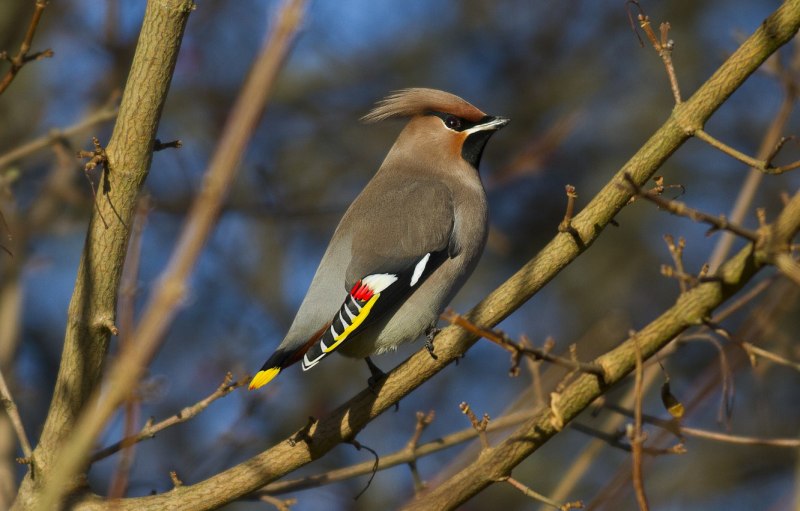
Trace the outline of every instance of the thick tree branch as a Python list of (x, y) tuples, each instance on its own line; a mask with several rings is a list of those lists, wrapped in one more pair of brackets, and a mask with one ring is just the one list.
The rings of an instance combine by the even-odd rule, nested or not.
[[(510, 437), (441, 485), (408, 505), (406, 510), (439, 509), (454, 509), (486, 487), (509, 476), (512, 469), (555, 435), (595, 399), (603, 394), (607, 386), (601, 385), (597, 377), (593, 375), (581, 374), (576, 380), (565, 388), (551, 404), (550, 408), (543, 410), (516, 430)], [(633, 371), (636, 363), (636, 344), (640, 347), (643, 358), (648, 358), (668, 343), (684, 329), (697, 324), (732, 293), (742, 287), (755, 273), (757, 269), (751, 244), (720, 269), (722, 281), (705, 283), (681, 295), (673, 306), (658, 318), (614, 349), (595, 360), (606, 369), (606, 385), (613, 385)]]
[(759, 234), (756, 232), (733, 223), (727, 220), (724, 215), (714, 216), (689, 207), (685, 204), (678, 201), (665, 199), (659, 195), (645, 191), (634, 182), (627, 174), (625, 177), (635, 196), (653, 202), (661, 208), (675, 215), (689, 218), (697, 222), (702, 222), (711, 225), (711, 229), (708, 232), (709, 234), (715, 231), (728, 231), (748, 240), (755, 242), (759, 242)]
[(31, 463), (32, 451), (31, 446), (26, 433), (16, 404), (11, 394), (4, 377), (2, 371), (0, 371), (0, 401), (12, 424), (23, 452), (26, 462)]
[[(91, 448), (108, 420), (133, 389), (156, 351), (184, 295), (187, 280), (214, 226), (223, 201), (234, 178), (243, 154), (260, 118), (302, 18), (304, 0), (288, 0), (279, 14), (271, 35), (266, 41), (251, 70), (233, 107), (203, 181), (203, 186), (193, 205), (161, 281), (151, 296), (132, 335), (133, 342), (125, 346), (108, 371), (102, 395), (95, 388), (92, 400), (96, 405), (84, 409), (75, 427), (60, 450), (57, 467), (44, 490), (43, 509), (54, 509), (69, 489), (69, 482), (89, 460)], [(117, 172), (112, 161), (111, 173)], [(148, 148), (154, 147), (150, 138)]]
[(68, 320), (61, 363), (49, 412), (39, 443), (33, 455), (37, 470), (35, 479), (30, 473), (24, 479), (14, 509), (30, 509), (43, 505), (39, 500), (48, 480), (54, 459), (64, 446), (77, 418), (96, 386), (111, 334), (108, 325), (114, 322), (118, 288), (137, 196), (150, 167), (153, 143), (186, 23), (193, 4), (191, 0), (153, 0), (148, 3), (138, 45), (134, 57), (112, 137), (106, 149), (109, 170), (103, 174), (88, 232), (68, 313)]
[[(706, 121), (767, 57), (792, 38), (800, 25), (800, 0), (788, 0), (760, 26), (691, 98), (676, 106), (669, 118), (579, 214), (573, 218), (571, 223), (582, 242), (578, 244), (571, 233), (560, 233), (538, 254), (505, 283), (488, 296), (467, 315), (471, 322), (484, 327), (492, 327), (517, 309), (595, 241), (602, 230), (628, 202), (631, 195), (625, 186), (624, 174), (629, 173), (640, 187), (647, 182), (670, 155), (689, 138), (693, 130), (703, 126)], [(389, 373), (377, 393), (365, 390), (308, 429), (311, 442), (282, 442), (246, 461), (199, 483), (183, 486), (166, 494), (121, 500), (116, 507), (125, 510), (186, 509), (213, 509), (253, 491), (322, 456), (341, 442), (351, 439), (373, 419), (463, 354), (476, 342), (477, 336), (452, 325), (437, 335), (436, 361), (425, 352), (418, 353)], [(722, 282), (701, 284), (679, 300), (682, 306), (705, 293), (719, 292)], [(593, 396), (599, 395), (596, 376), (581, 375), (573, 385)], [(466, 493), (453, 493), (452, 498), (462, 503), (492, 481), (471, 486)], [(103, 509), (102, 501), (87, 496), (78, 507), (82, 509)], [(742, 253), (734, 261), (750, 270), (748, 254)], [(569, 407), (586, 405), (571, 403)]]

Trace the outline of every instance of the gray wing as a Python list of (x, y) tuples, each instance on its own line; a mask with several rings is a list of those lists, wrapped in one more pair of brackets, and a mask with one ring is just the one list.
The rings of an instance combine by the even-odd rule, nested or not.
[(454, 222), (452, 197), (446, 186), (434, 181), (405, 178), (380, 179), (377, 175), (355, 200), (340, 222), (322, 259), (306, 295), (280, 348), (292, 350), (304, 345), (330, 321), (337, 312), (347, 294), (358, 280), (371, 274), (400, 272), (419, 261), (426, 253), (445, 250), (448, 246)]
[(449, 246), (454, 224), (454, 208), (450, 190), (438, 181), (401, 178), (381, 183), (381, 192), (366, 189), (346, 215), (351, 223), (352, 242), (350, 249), (351, 259), (345, 274), (345, 290), (349, 291), (354, 284), (368, 275), (403, 272), (414, 266), (424, 255), (445, 251)]

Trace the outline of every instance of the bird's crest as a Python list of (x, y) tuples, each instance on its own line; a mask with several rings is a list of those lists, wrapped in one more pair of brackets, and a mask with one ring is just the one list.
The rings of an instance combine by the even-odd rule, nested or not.
[(360, 119), (365, 122), (376, 122), (392, 118), (412, 117), (418, 115), (423, 115), (430, 112), (439, 112), (452, 114), (472, 122), (479, 122), (486, 114), (468, 102), (453, 94), (439, 90), (424, 88), (410, 88), (394, 92), (379, 102), (371, 111)]

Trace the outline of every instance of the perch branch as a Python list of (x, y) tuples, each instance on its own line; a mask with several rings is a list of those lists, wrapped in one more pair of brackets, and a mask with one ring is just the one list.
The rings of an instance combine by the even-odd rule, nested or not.
[[(772, 53), (794, 37), (800, 24), (800, 0), (787, 0), (757, 28), (754, 32), (689, 99), (674, 108), (669, 118), (574, 218), (572, 224), (583, 243), (579, 245), (569, 236), (558, 234), (533, 258), (503, 284), (482, 300), (467, 316), (474, 324), (494, 326), (517, 309), (588, 248), (627, 203), (631, 195), (626, 189), (624, 175), (629, 172), (640, 186), (648, 182), (661, 166), (691, 135), (684, 126), (702, 126), (727, 99)], [(308, 432), (313, 439), (313, 449), (306, 443), (281, 442), (242, 463), (197, 483), (183, 486), (178, 492), (120, 500), (117, 505), (120, 510), (150, 511), (167, 508), (201, 510), (212, 509), (247, 494), (324, 455), (347, 438), (352, 438), (372, 420), (465, 353), (479, 338), (474, 334), (452, 324), (437, 336), (437, 360), (420, 351), (389, 373), (377, 394), (367, 388), (314, 424)], [(495, 458), (498, 447), (492, 447), (491, 463), (477, 469), (471, 466), (456, 477), (458, 484), (445, 484), (420, 497), (420, 507), (433, 495), (441, 509), (454, 508), (508, 473), (506, 469), (528, 455), (555, 434), (546, 411), (536, 415), (547, 422), (541, 432), (526, 429), (513, 440), (516, 452), (505, 460)], [(739, 285), (721, 286), (719, 282), (707, 282), (689, 291), (679, 301), (678, 311), (693, 312), (687, 319), (696, 322), (709, 306), (722, 300), (722, 291), (733, 292)], [(580, 398), (566, 400), (566, 417), (570, 418), (603, 392), (595, 376), (582, 374), (567, 388), (569, 398), (578, 389)], [(757, 267), (749, 264), (748, 252), (744, 252), (733, 259), (722, 274), (729, 275), (731, 283), (746, 281)], [(619, 357), (626, 352), (614, 351), (604, 361), (615, 371), (630, 371), (630, 355)], [(87, 494), (74, 505), (81, 510), (96, 509), (97, 497)]]

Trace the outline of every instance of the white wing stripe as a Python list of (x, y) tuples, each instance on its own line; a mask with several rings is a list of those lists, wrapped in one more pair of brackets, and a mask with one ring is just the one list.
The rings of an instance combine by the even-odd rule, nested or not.
[(421, 277), (423, 273), (430, 258), (430, 253), (427, 253), (416, 265), (413, 272), (410, 283), (410, 287), (415, 286)]
[(309, 361), (308, 356), (309, 355), (305, 354), (301, 365), (304, 372), (311, 368), (315, 366), (323, 357), (323, 356), (318, 357), (318, 358), (313, 361)]
[(384, 290), (397, 281), (397, 276), (393, 274), (373, 274), (362, 279), (362, 283), (368, 286), (371, 291), (375, 294), (381, 293)]

